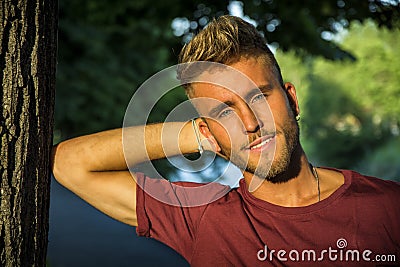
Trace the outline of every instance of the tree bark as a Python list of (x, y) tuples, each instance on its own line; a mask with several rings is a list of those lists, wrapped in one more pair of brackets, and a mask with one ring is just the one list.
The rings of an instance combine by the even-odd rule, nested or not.
[(46, 260), (49, 220), (50, 169), (49, 164), (52, 142), (57, 40), (57, 23), (58, 13), (57, 0), (0, 0), (0, 79), (2, 83), (2, 91), (0, 95), (2, 102), (2, 112), (0, 116), (1, 149), (0, 154), (1, 159), (0, 166), (1, 179), (0, 192), (1, 197), (0, 212), (0, 266), (46, 266)]

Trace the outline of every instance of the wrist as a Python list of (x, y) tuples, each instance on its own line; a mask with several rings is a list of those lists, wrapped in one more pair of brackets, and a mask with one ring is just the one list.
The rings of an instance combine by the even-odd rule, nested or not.
[(198, 153), (199, 151), (200, 155), (204, 152), (204, 148), (203, 147), (200, 133), (198, 124), (197, 123), (196, 119), (192, 119), (191, 122), (194, 134), (195, 134), (197, 144), (198, 148)]
[[(181, 129), (180, 133), (179, 134), (179, 147), (182, 154), (189, 154), (199, 152), (199, 146), (194, 128), (192, 121), (192, 120), (186, 122)], [(200, 143), (201, 141), (201, 135), (199, 131)]]

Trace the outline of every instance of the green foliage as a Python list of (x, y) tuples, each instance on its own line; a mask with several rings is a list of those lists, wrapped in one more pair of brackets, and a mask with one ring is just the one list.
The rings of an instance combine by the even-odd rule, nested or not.
[(400, 143), (400, 139), (399, 137), (393, 138), (383, 143), (384, 144), (371, 153), (367, 154), (366, 157), (354, 166), (356, 170), (362, 173), (366, 173), (378, 177), (394, 180), (400, 182), (400, 162), (399, 155)]
[[(131, 97), (138, 86), (148, 77), (166, 66), (173, 53), (168, 44), (170, 39), (178, 39), (173, 35), (169, 24), (144, 19), (152, 16), (152, 9), (148, 7), (145, 1), (72, 1), (60, 1), (59, 46), (56, 105), (56, 128), (60, 129), (59, 138), (63, 139), (69, 137), (121, 126), (124, 113)], [(137, 19), (140, 13), (143, 19)]]
[[(174, 35), (171, 24), (174, 19), (180, 17), (197, 26), (185, 29), (182, 34), (185, 40), (192, 33), (205, 26), (212, 17), (227, 14), (229, 1), (216, 1), (206, 0), (202, 1), (156, 0), (151, 1), (141, 0), (135, 1), (113, 0), (96, 1), (60, 0), (59, 31), (59, 47), (56, 104), (56, 135), (62, 139), (77, 135), (121, 126), (123, 115), (129, 100), (138, 86), (147, 78), (162, 68), (175, 64), (177, 55), (182, 45), (182, 38)], [(244, 7), (245, 13), (258, 23), (258, 29), (265, 33), (270, 43), (278, 44), (285, 51), (293, 48), (297, 53), (322, 55), (328, 58), (344, 58), (347, 54), (334, 43), (321, 37), (322, 31), (335, 32), (342, 27), (347, 27), (349, 20), (361, 20), (370, 17), (389, 28), (399, 24), (399, 10), (383, 1), (363, 1), (349, 0), (336, 2), (328, 0), (303, 2), (287, 0), (271, 1), (250, 1), (236, 2)], [(167, 106), (174, 106), (182, 101), (182, 96), (168, 98)], [(154, 120), (162, 119), (161, 113), (159, 117), (155, 116)], [(168, 108), (163, 107), (161, 112), (167, 112)]]
[[(285, 79), (294, 82), (299, 96), (302, 114), (301, 127), (301, 138), (312, 160), (319, 164), (340, 167), (352, 167), (360, 161), (377, 160), (371, 156), (376, 150), (379, 155), (394, 155), (385, 143), (398, 133), (400, 108), (398, 104), (400, 71), (399, 56), (399, 9), (386, 1), (368, 1), (348, 0), (344, 1), (314, 0), (308, 2), (285, 0), (252, 1), (234, 2), (243, 6), (245, 15), (257, 23), (258, 29), (264, 33), (270, 44), (279, 48), (277, 54)], [(125, 110), (131, 97), (139, 85), (156, 72), (175, 63), (183, 41), (204, 26), (215, 16), (227, 14), (229, 1), (202, 1), (154, 0), (150, 2), (145, 0), (131, 1), (60, 0), (59, 45), (56, 102), (56, 138), (60, 139), (121, 126)], [(162, 121), (172, 108), (186, 99), (183, 93), (176, 90), (164, 96), (151, 114), (150, 121)], [(175, 36), (171, 24), (177, 17), (193, 26), (185, 28), (179, 36)], [(358, 60), (328, 61), (325, 59), (354, 59)], [(362, 24), (353, 21), (365, 21), (369, 18), (369, 22)], [(350, 26), (349, 34), (342, 33)]]
[[(362, 104), (368, 112), (372, 112), (376, 122), (380, 121), (384, 118), (395, 122), (399, 120), (400, 108), (399, 102), (400, 94), (400, 90), (398, 85), (400, 82), (400, 66), (399, 62), (400, 56), (400, 51), (397, 46), (400, 42), (400, 28), (390, 31), (383, 29), (379, 29), (370, 21), (363, 26), (358, 23), (354, 23), (351, 28), (351, 32), (343, 43), (343, 47), (350, 49), (353, 48), (354, 54), (358, 59), (355, 64), (344, 63), (342, 67), (344, 69), (339, 74), (338, 78), (348, 81), (348, 88), (352, 89), (346, 91), (348, 95)], [(366, 74), (365, 76), (355, 75), (353, 73), (362, 73)]]
[[(379, 29), (370, 21), (363, 24), (354, 23), (341, 41), (341, 46), (347, 49), (357, 57), (357, 61), (328, 61), (322, 58), (308, 58), (302, 61), (291, 53), (284, 53), (278, 52), (277, 57), (283, 68), (283, 74), (286, 79), (294, 81), (299, 95), (302, 115), (301, 126), (302, 140), (304, 140), (311, 159), (321, 165), (327, 165), (342, 168), (352, 168), (361, 160), (365, 166), (368, 160), (380, 161), (370, 155), (376, 154), (394, 158), (385, 165), (386, 173), (381, 171), (371, 174), (378, 175), (385, 174), (387, 178), (393, 178), (391, 170), (396, 170), (400, 163), (398, 157), (388, 150), (387, 142), (397, 143), (390, 140), (399, 135), (400, 115), (399, 97), (400, 93), (399, 83), (400, 63), (398, 59), (400, 55), (396, 45), (400, 40), (400, 31)], [(374, 171), (379, 168), (371, 168), (367, 171)]]
[[(393, 28), (399, 27), (400, 15), (400, 10), (397, 4), (392, 2), (379, 0), (364, 1), (354, 0), (341, 0), (337, 1), (327, 0), (312, 0), (304, 1), (282, 0), (247, 0), (243, 1), (231, 1), (242, 5), (244, 9), (244, 14), (257, 23), (258, 29), (266, 35), (268, 42), (278, 44), (282, 51), (293, 50), (302, 55), (321, 55), (330, 59), (337, 59), (352, 58), (352, 55), (338, 46), (328, 38), (322, 38), (340, 32), (343, 28), (347, 28), (352, 21), (363, 21), (370, 18), (377, 22), (378, 25)], [(197, 22), (201, 29), (202, 20), (208, 21), (211, 17), (220, 15), (224, 12), (227, 2), (226, 1), (202, 1), (202, 5), (199, 5), (193, 16), (189, 17), (189, 20)], [(192, 32), (198, 30), (196, 27)]]

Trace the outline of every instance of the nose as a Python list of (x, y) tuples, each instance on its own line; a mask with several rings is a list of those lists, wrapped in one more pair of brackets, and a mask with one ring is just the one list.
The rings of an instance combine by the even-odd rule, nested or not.
[(245, 103), (246, 107), (242, 110), (241, 117), (242, 118), (240, 118), (244, 128), (244, 132), (245, 134), (254, 133), (258, 131), (259, 129), (263, 127), (263, 125), (262, 121), (258, 120), (257, 116), (256, 115), (252, 109), (246, 104)]

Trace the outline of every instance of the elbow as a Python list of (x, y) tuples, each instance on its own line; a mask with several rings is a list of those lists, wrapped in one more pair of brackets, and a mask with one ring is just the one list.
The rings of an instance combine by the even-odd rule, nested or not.
[(59, 156), (58, 151), (60, 144), (56, 144), (58, 145), (54, 145), (51, 152), (51, 158), (50, 165), (52, 174), (57, 181), (58, 179), (56, 178), (60, 177), (59, 160)]
[(59, 183), (64, 185), (64, 181), (63, 180), (66, 176), (68, 167), (65, 161), (63, 153), (63, 143), (60, 143), (52, 147), (51, 162), (51, 169), (53, 176)]
[(77, 159), (77, 155), (75, 155), (74, 151), (68, 148), (68, 145), (65, 145), (65, 142), (63, 142), (53, 146), (51, 158), (51, 170), (54, 177), (59, 183), (68, 188), (69, 188), (71, 183), (77, 183), (74, 181), (74, 177), (78, 177), (78, 173), (82, 171), (76, 161)]

